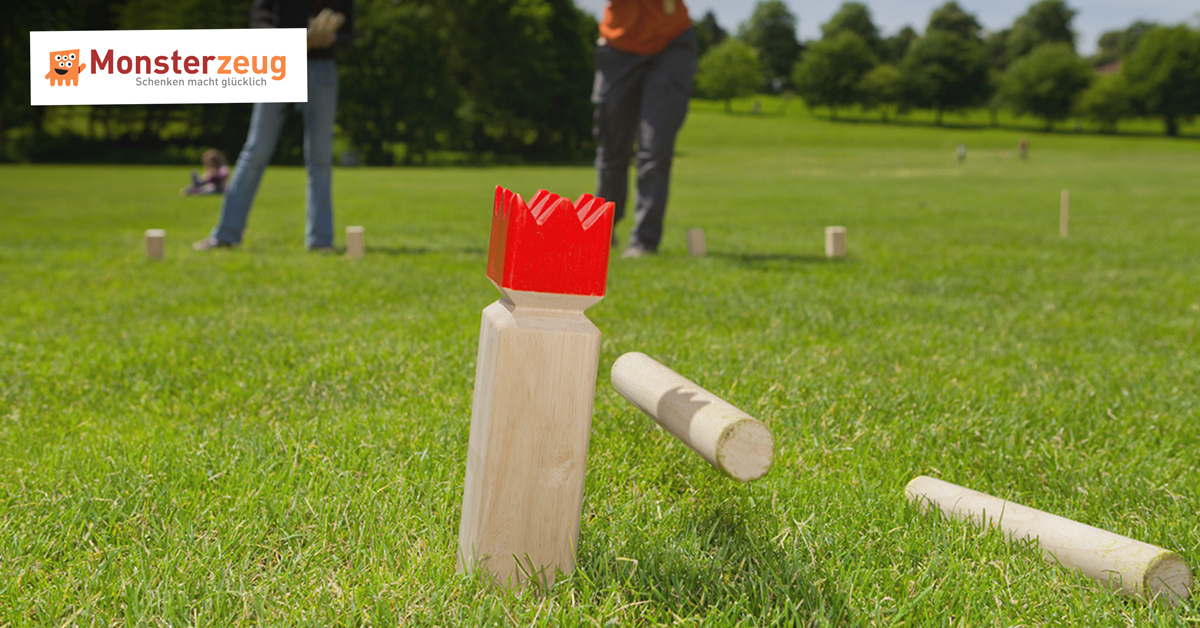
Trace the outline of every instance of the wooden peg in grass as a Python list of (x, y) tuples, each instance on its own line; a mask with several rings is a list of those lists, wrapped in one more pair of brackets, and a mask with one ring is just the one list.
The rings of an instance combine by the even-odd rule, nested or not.
[(825, 233), (825, 249), (827, 257), (845, 257), (846, 253), (846, 228), (843, 226), (831, 226), (826, 228)]
[(364, 228), (361, 226), (348, 226), (345, 231), (346, 251), (347, 258), (360, 258), (364, 257), (365, 251)]
[(703, 229), (699, 228), (694, 228), (686, 231), (687, 245), (689, 256), (705, 256), (707, 252), (705, 233)]
[(1060, 237), (1068, 237), (1069, 225), (1070, 194), (1068, 189), (1061, 190), (1060, 209)]
[(150, 229), (145, 231), (144, 235), (146, 255), (152, 259), (163, 259), (165, 252), (165, 230), (159, 229)]
[(1010, 539), (1034, 539), (1040, 547), (1046, 560), (1080, 572), (1112, 590), (1143, 599), (1160, 599), (1176, 605), (1189, 595), (1192, 583), (1191, 572), (1180, 556), (1174, 552), (1120, 535), (926, 476), (918, 476), (905, 487), (908, 499), (923, 507), (940, 509), (947, 517), (966, 519), (978, 525), (996, 526)]
[(770, 468), (774, 455), (774, 437), (767, 427), (757, 420), (641, 352), (630, 352), (620, 357), (613, 365), (611, 378), (614, 387), (619, 393), (721, 472), (742, 483), (762, 478)]

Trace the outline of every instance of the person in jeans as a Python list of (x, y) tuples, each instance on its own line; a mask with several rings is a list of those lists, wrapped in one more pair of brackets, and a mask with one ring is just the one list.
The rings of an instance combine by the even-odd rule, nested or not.
[[(304, 151), (307, 179), (306, 202), (306, 248), (315, 251), (331, 251), (333, 246), (332, 167), (333, 128), (337, 104), (337, 69), (334, 57), (334, 46), (345, 47), (353, 41), (354, 0), (255, 0), (251, 10), (251, 28), (308, 28), (308, 102), (294, 105), (304, 116), (305, 128)], [(241, 242), (247, 219), (265, 169), (274, 151), (291, 103), (255, 103), (253, 110), (247, 139), (237, 160), (235, 170), (222, 202), (218, 224), (208, 237), (195, 243), (193, 249), (200, 251), (232, 246)], [(331, 16), (341, 23), (333, 32), (315, 25), (328, 25)], [(314, 23), (323, 10), (328, 11)]]
[(661, 240), (676, 136), (685, 119), (697, 64), (697, 38), (683, 0), (610, 0), (600, 25), (600, 38), (596, 52), (596, 71), (592, 99), (595, 106), (593, 131), (596, 139), (597, 195), (615, 203), (615, 221), (623, 219), (628, 191), (628, 172), (635, 139), (637, 144), (637, 199), (634, 214), (635, 224), (622, 257), (630, 258), (656, 252)]

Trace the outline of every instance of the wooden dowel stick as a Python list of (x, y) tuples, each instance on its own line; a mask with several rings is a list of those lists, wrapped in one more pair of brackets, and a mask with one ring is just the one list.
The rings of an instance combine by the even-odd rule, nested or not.
[(349, 258), (363, 258), (365, 253), (364, 228), (361, 226), (350, 226), (346, 228), (345, 238), (346, 244), (346, 256)]
[(773, 435), (765, 425), (689, 380), (642, 353), (632, 352), (620, 357), (612, 366), (612, 384), (619, 393), (721, 472), (741, 482), (753, 481), (766, 475), (775, 456)]
[(148, 229), (144, 233), (145, 247), (147, 256), (153, 259), (163, 259), (165, 251), (165, 230), (159, 229)]
[(1069, 218), (1070, 196), (1068, 189), (1063, 189), (1061, 193), (1060, 212), (1060, 237), (1068, 237), (1069, 225)]
[(707, 252), (705, 233), (703, 229), (699, 228), (693, 228), (686, 232), (688, 252), (690, 256), (705, 256)]
[(843, 226), (831, 226), (826, 228), (825, 233), (825, 249), (827, 257), (845, 257), (846, 253), (846, 228)]
[(1192, 582), (1191, 572), (1180, 556), (1174, 552), (1120, 535), (926, 476), (919, 476), (906, 485), (907, 498), (920, 506), (937, 507), (948, 517), (969, 520), (977, 525), (996, 526), (1011, 539), (1033, 539), (1038, 543), (1046, 560), (1081, 572), (1109, 589), (1144, 599), (1163, 598), (1174, 606), (1189, 595)]

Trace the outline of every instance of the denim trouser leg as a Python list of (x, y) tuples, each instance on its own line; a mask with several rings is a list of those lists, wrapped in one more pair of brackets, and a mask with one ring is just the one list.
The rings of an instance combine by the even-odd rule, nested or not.
[(597, 141), (597, 195), (615, 203), (615, 218), (619, 220), (624, 215), (630, 154), (635, 133), (638, 145), (637, 158), (638, 189), (634, 228), (629, 241), (655, 251), (661, 240), (676, 136), (685, 119), (696, 67), (697, 43), (694, 30), (687, 30), (660, 53), (648, 56), (624, 52), (605, 46), (598, 47), (596, 59), (597, 71), (593, 95), (596, 106), (594, 131)]
[(304, 149), (307, 177), (306, 204), (306, 244), (307, 248), (328, 247), (334, 244), (332, 194), (332, 157), (333, 129), (337, 104), (337, 69), (334, 60), (311, 60), (308, 65), (308, 102), (300, 106), (305, 118), (305, 134)]
[(281, 129), (287, 115), (289, 103), (256, 103), (253, 109), (247, 139), (237, 160), (236, 167), (222, 202), (219, 222), (210, 235), (223, 243), (236, 244), (241, 242), (247, 219), (264, 171), (272, 156)]

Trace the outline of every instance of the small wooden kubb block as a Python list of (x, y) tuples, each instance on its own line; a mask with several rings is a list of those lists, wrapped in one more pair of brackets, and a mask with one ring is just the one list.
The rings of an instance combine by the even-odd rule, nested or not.
[(688, 252), (690, 256), (705, 256), (707, 253), (705, 234), (704, 230), (700, 228), (693, 228), (686, 232)]
[(1070, 193), (1068, 189), (1063, 189), (1061, 193), (1060, 206), (1060, 237), (1068, 237), (1069, 225)]
[(531, 580), (548, 588), (558, 573), (573, 571), (579, 534), (587, 455), (600, 349), (600, 331), (584, 316), (584, 310), (604, 298), (613, 219), (613, 204), (586, 194), (574, 202), (542, 190), (527, 203), (518, 195), (497, 186), (494, 206), (487, 275), (504, 297), (483, 310), (466, 466), (458, 552), (459, 571), (485, 570), (501, 586), (515, 586)]
[(721, 472), (740, 482), (749, 482), (763, 477), (771, 466), (774, 455), (773, 434), (764, 424), (639, 351), (623, 354), (613, 365), (611, 378), (614, 387), (619, 393)]
[(159, 229), (147, 229), (144, 235), (146, 255), (152, 259), (163, 259), (165, 252), (165, 230)]
[(360, 226), (348, 226), (345, 233), (346, 249), (346, 256), (349, 258), (363, 258), (365, 253), (364, 227)]
[(831, 226), (826, 228), (825, 233), (825, 248), (826, 256), (831, 258), (836, 257), (845, 257), (846, 253), (846, 228), (843, 226)]
[(907, 498), (920, 506), (940, 509), (947, 517), (965, 519), (982, 526), (996, 526), (1009, 538), (1015, 540), (1034, 539), (1040, 547), (1046, 560), (1081, 572), (1110, 590), (1147, 600), (1159, 599), (1175, 605), (1189, 596), (1192, 584), (1191, 572), (1180, 556), (1174, 552), (1120, 535), (926, 476), (918, 476), (906, 486)]

